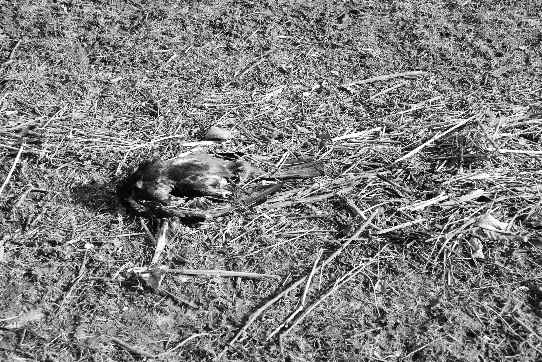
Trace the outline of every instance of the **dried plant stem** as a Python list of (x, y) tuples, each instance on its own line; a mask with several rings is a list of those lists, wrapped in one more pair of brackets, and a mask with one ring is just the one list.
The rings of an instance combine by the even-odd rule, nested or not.
[(205, 333), (197, 333), (190, 336), (181, 341), (178, 345), (164, 352), (157, 355), (158, 356), (155, 357), (160, 358), (164, 357), (181, 348), (187, 344), (194, 339), (204, 336), (206, 336), (210, 334), (208, 333), (203, 332)]
[(335, 283), (330, 289), (323, 294), (316, 300), (312, 303), (300, 314), (294, 319), (292, 323), (281, 335), (285, 335), (288, 333), (297, 325), (313, 310), (319, 305), (326, 299), (338, 290), (338, 289), (351, 280), (356, 276), (368, 266), (375, 262), (376, 259), (382, 252), (386, 247), (384, 247), (369, 261), (358, 266), (354, 267), (339, 279)]
[(15, 55), (22, 41), (23, 40), (19, 39), (14, 46), (10, 52), (8, 57), (6, 61), (4, 61), (1, 65), (5, 66), (9, 64), (14, 61)]
[(301, 311), (305, 308), (307, 295), (314, 276), (316, 272), (318, 263), (320, 260), (323, 253), (323, 249), (320, 249), (317, 256), (314, 261), (312, 269), (307, 279), (302, 297), (298, 306), (297, 309), (292, 312), (285, 321), (275, 328), (268, 336), (266, 340), (270, 340), (272, 338), (294, 319)]
[(394, 90), (404, 86), (408, 83), (404, 81), (400, 83), (385, 89), (369, 97), (369, 100), (373, 100)]
[(239, 80), (243, 77), (250, 71), (254, 68), (256, 67), (264, 61), (265, 61), (268, 56), (272, 53), (272, 50), (267, 50), (269, 51), (264, 52), (260, 57), (242, 69), (241, 71), (234, 75), (232, 82), (238, 81)]
[(244, 206), (250, 207), (262, 202), (265, 202), (270, 195), (277, 192), (282, 188), (284, 184), (282, 182), (278, 182), (280, 183), (275, 184), (256, 194), (254, 194), (240, 200), (240, 203), (246, 205)]
[(24, 149), (24, 142), (19, 148), (18, 152), (5, 180), (0, 188), (0, 197), (4, 190), (7, 186), (18, 163), (21, 157), (23, 149)]
[(395, 231), (414, 225), (418, 224), (425, 221), (426, 220), (422, 218), (420, 219), (415, 220), (408, 222), (402, 223), (398, 225), (385, 229), (380, 230), (374, 233), (376, 235), (380, 235), (394, 231)]
[(304, 204), (313, 203), (326, 200), (333, 197), (337, 195), (336, 191), (335, 192), (312, 196), (300, 199), (280, 202), (268, 203), (264, 205), (257, 207), (262, 210), (268, 210), (272, 209), (288, 207), (300, 204)]
[(86, 271), (86, 265), (88, 258), (88, 250), (86, 250), (84, 256), (77, 278), (74, 280), (70, 287), (68, 291), (64, 296), (58, 306), (55, 312), (55, 313), (59, 314), (63, 307), (66, 302), (70, 297), (78, 283), (82, 280)]
[(494, 140), (493, 137), (490, 136), (487, 130), (480, 120), (477, 120), (477, 123), (481, 130), (484, 135), (491, 144), (496, 152), (497, 151), (499, 150), (499, 147)]
[(542, 150), (523, 150), (511, 149), (493, 148), (489, 148), (488, 150), (497, 152), (503, 154), (509, 153), (510, 154), (521, 154), (533, 156), (537, 157), (538, 156), (542, 156)]
[(5, 243), (8, 237), (6, 236), (2, 236), (4, 237), (0, 238), (0, 263), (2, 263), (6, 261), (5, 258)]
[(210, 270), (188, 269), (166, 269), (166, 272), (186, 275), (199, 276), (209, 276), (232, 277), (240, 277), (258, 279), (263, 279), (267, 278), (276, 279), (280, 279), (280, 276), (277, 275), (267, 274), (252, 273), (248, 272), (232, 271), (219, 270), (215, 269)]
[(143, 228), (144, 232), (149, 238), (153, 244), (154, 245), (156, 246), (157, 245), (157, 241), (155, 237), (151, 232), (148, 227), (144, 218), (140, 217), (139, 219), (141, 227)]
[[(296, 288), (304, 282), (309, 277), (306, 275), (300, 278), (293, 283), (274, 297), (266, 302), (251, 314), (245, 324), (235, 335), (223, 349), (216, 359), (216, 360), (220, 360), (224, 357), (228, 350), (230, 348), (235, 344), (262, 313), (278, 301), (284, 296)], [(353, 235), (349, 238), (334, 252), (326, 259), (325, 259), (317, 270), (321, 269), (329, 264), (338, 256), (343, 252), (345, 248), (349, 246), (353, 241), (357, 240), (360, 236), (371, 223), (372, 221), (381, 211), (377, 210), (371, 214), (369, 218), (359, 227)]]
[(166, 246), (167, 242), (167, 232), (169, 228), (169, 223), (166, 219), (162, 219), (158, 235), (156, 239), (156, 247), (154, 255), (151, 262), (151, 265), (155, 265), (158, 264), (160, 257)]
[(371, 134), (372, 133), (380, 132), (382, 131), (382, 127), (377, 127), (359, 132), (351, 133), (342, 135), (337, 137), (331, 138), (331, 141), (334, 142), (350, 139), (355, 138), (364, 138)]
[(450, 195), (442, 194), (433, 198), (416, 203), (415, 204), (399, 208), (400, 211), (406, 210), (413, 211), (417, 211), (422, 210), (430, 206), (437, 204), (450, 198)]
[(174, 301), (180, 304), (184, 304), (194, 309), (198, 309), (199, 307), (197, 304), (190, 300), (173, 293), (163, 288), (158, 288), (158, 292), (164, 296), (172, 298)]
[[(302, 198), (296, 200), (292, 200), (276, 202), (270, 202), (266, 204), (261, 205), (257, 208), (260, 210), (270, 210), (272, 209), (288, 207), (300, 204), (307, 204), (314, 203), (326, 200), (330, 198), (338, 196), (340, 192), (332, 192), (328, 193)], [(344, 187), (344, 188), (340, 190), (341, 195), (342, 194), (346, 193), (354, 188), (354, 186)]]
[(314, 275), (316, 274), (317, 266), (323, 254), (323, 249), (319, 249), (317, 256), (314, 261), (312, 269), (308, 277), (304, 290), (301, 300), (300, 304), (304, 306), (306, 304), (306, 300)]
[(355, 86), (372, 83), (380, 81), (384, 81), (396, 78), (408, 78), (420, 76), (427, 74), (427, 72), (423, 71), (408, 71), (410, 72), (394, 73), (373, 77), (358, 81), (351, 82), (346, 84), (343, 84), (342, 88), (349, 88)]
[(209, 333), (196, 333), (182, 340), (179, 344), (172, 348), (164, 352), (157, 354), (153, 354), (138, 347), (127, 343), (120, 339), (115, 337), (110, 336), (106, 337), (111, 341), (117, 344), (131, 353), (139, 356), (148, 358), (153, 359), (160, 359), (165, 357), (177, 350), (181, 348), (196, 338), (209, 335)]
[(8, 322), (9, 321), (19, 318), (21, 314), (19, 314), (14, 316), (13, 316), (1, 319), (0, 318), (0, 323)]
[(131, 353), (135, 354), (142, 357), (152, 358), (156, 358), (156, 356), (138, 347), (129, 344), (116, 337), (108, 336), (108, 339), (113, 342), (117, 344)]
[(478, 116), (475, 116), (462, 120), (445, 131), (437, 133), (430, 139), (414, 149), (403, 156), (393, 162), (396, 163), (403, 161), (413, 156), (418, 153), (423, 149), (436, 141), (441, 138), (459, 128), (476, 118)]
[(437, 100), (441, 99), (442, 98), (439, 94), (439, 96), (434, 97), (418, 103), (407, 109), (400, 111), (387, 115), (389, 117), (393, 116), (397, 116), (405, 114), (424, 108), (424, 106)]

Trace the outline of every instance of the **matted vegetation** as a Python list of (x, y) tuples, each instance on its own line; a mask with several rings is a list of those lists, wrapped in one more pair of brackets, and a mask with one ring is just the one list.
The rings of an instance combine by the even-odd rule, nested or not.
[[(542, 4), (538, 1), (296, 1), (0, 1), (0, 182), (7, 181), (0, 191), (0, 360), (160, 360), (387, 360), (536, 361), (542, 357), (541, 289), (542, 205)], [(326, 175), (310, 180), (292, 181), (264, 204), (196, 225), (179, 225), (171, 231), (161, 263), (171, 268), (216, 269), (279, 275), (279, 280), (166, 275), (162, 285), (177, 299), (118, 281), (128, 267), (148, 265), (155, 250), (139, 219), (125, 214), (114, 195), (117, 182), (142, 160), (158, 155), (165, 158), (190, 151), (211, 124), (235, 130), (239, 136), (230, 141), (205, 146), (208, 151), (245, 153), (258, 166), (269, 171), (289, 157), (321, 160)], [(304, 298), (307, 306), (322, 300), (291, 329), (283, 328), (268, 339)], [(297, 281), (297, 286), (263, 311), (265, 304)], [(317, 260), (311, 285), (303, 290)], [(189, 307), (178, 298), (190, 299), (198, 308)]]

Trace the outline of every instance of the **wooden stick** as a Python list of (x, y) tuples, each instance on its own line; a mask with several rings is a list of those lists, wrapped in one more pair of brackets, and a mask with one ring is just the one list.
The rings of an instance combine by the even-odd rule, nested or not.
[(122, 159), (119, 163), (115, 172), (115, 176), (120, 176), (121, 174), (122, 168), (126, 162), (130, 151), (128, 149)]
[(232, 271), (219, 270), (215, 269), (210, 270), (190, 269), (166, 269), (166, 272), (174, 273), (179, 274), (197, 276), (210, 276), (233, 277), (240, 277), (258, 279), (272, 278), (273, 279), (280, 279), (280, 276), (277, 275), (267, 274), (252, 273), (248, 272)]
[(358, 81), (347, 83), (342, 85), (343, 88), (349, 88), (353, 86), (364, 85), (362, 84), (367, 84), (379, 81), (384, 81), (400, 77), (405, 78), (410, 78), (420, 76), (427, 74), (427, 72), (423, 71), (408, 71), (410, 72), (395, 73), (384, 75), (377, 76)]
[(424, 148), (441, 138), (450, 133), (474, 119), (476, 118), (473, 116), (463, 120), (451, 127), (445, 131), (437, 133), (430, 139), (398, 159), (393, 162), (394, 164), (407, 159), (413, 156), (419, 152)]
[[(241, 337), (263, 312), (274, 304), (291, 291), (298, 287), (300, 285), (307, 279), (307, 275), (300, 278), (293, 283), (274, 297), (266, 302), (252, 313), (245, 324), (235, 335), (216, 358), (218, 362), (224, 357), (227, 352)], [(344, 251), (345, 248), (347, 247), (362, 234), (376, 216), (382, 211), (378, 210), (371, 214), (369, 218), (359, 227), (353, 235), (349, 238), (334, 252), (323, 262), (317, 270), (323, 268), (329, 264)]]
[(0, 188), (0, 196), (8, 184), (11, 177), (15, 169), (17, 164), (19, 161), (21, 157), (24, 146), (23, 142), (20, 147), (13, 163), (11, 167), (5, 180)]

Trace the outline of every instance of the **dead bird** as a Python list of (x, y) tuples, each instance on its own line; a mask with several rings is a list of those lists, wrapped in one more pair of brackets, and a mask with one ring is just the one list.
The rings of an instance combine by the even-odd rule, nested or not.
[(270, 179), (304, 178), (318, 176), (322, 174), (321, 170), (312, 163), (303, 163), (299, 166), (289, 166), (283, 171), (270, 175), (242, 160), (228, 160), (205, 153), (199, 153), (167, 160), (156, 159), (142, 163), (133, 174), (129, 175), (118, 187), (118, 194), (121, 201), (129, 210), (138, 214), (144, 214), (150, 212), (144, 201), (148, 201), (163, 205), (168, 205), (172, 197), (191, 197), (206, 196), (216, 199), (225, 200), (232, 196), (235, 186), (252, 178), (260, 177)]

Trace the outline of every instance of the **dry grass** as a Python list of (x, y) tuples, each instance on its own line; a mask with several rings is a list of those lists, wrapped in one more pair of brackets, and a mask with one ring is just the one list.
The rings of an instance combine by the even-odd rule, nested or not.
[[(541, 290), (542, 188), (542, 60), (541, 5), (536, 1), (390, 1), (322, 2), (181, 1), (125, 2), (0, 2), (0, 182), (8, 181), (0, 194), (0, 360), (212, 360), (221, 354), (224, 360), (501, 360), (538, 361), (542, 356)], [(195, 226), (180, 226), (172, 231), (161, 263), (172, 269), (215, 269), (279, 275), (281, 280), (166, 275), (162, 285), (170, 294), (160, 294), (118, 281), (117, 276), (129, 267), (149, 265), (155, 249), (140, 222), (121, 211), (114, 194), (116, 182), (142, 160), (157, 155), (166, 158), (191, 150), (211, 124), (231, 128), (240, 136), (225, 143), (201, 146), (215, 152), (242, 152), (267, 171), (291, 157), (318, 159), (325, 165), (325, 177), (290, 183), (265, 204)], [(309, 286), (302, 282), (254, 318), (248, 317), (312, 270), (320, 249), (324, 249), (319, 266), (347, 241), (339, 255), (315, 273)], [(267, 338), (301, 304), (299, 324), (279, 337)], [(182, 297), (198, 304), (198, 310), (182, 304)]]

